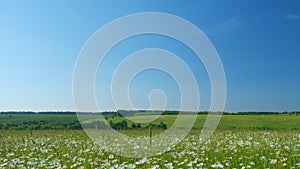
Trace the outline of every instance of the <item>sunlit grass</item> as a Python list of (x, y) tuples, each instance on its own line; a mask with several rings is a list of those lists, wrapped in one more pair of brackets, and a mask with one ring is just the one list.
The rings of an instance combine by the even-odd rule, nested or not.
[[(218, 129), (208, 141), (200, 143), (198, 138), (199, 130), (192, 130), (186, 138), (178, 145), (162, 155), (151, 157), (137, 159), (117, 156), (109, 152), (104, 151), (104, 146), (93, 143), (82, 130), (58, 131), (33, 131), (33, 136), (30, 135), (29, 131), (2, 131), (0, 145), (0, 168), (77, 168), (81, 167), (86, 168), (185, 168), (287, 168), (300, 168), (300, 132), (296, 130), (290, 131), (269, 131), (229, 130), (222, 130)], [(126, 133), (130, 132), (134, 135), (147, 135), (148, 130), (144, 129), (126, 131)]]

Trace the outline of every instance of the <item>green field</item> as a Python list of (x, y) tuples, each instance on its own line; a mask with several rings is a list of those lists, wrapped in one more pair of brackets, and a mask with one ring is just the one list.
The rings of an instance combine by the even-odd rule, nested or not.
[[(300, 115), (283, 114), (281, 115), (271, 114), (273, 115), (223, 115), (218, 126), (218, 129), (243, 129), (266, 130), (296, 130), (300, 129)], [(52, 129), (51, 126), (59, 125), (63, 128), (60, 129), (67, 129), (68, 125), (74, 124), (79, 121), (76, 114), (67, 115), (61, 114), (5, 114), (1, 113), (0, 116), (0, 129), (7, 125), (10, 127), (11, 124), (20, 124), (24, 123), (28, 126), (30, 125), (26, 123), (32, 122), (44, 124), (47, 123), (50, 127), (47, 129)], [(105, 119), (99, 115), (81, 115), (79, 119), (84, 124), (90, 123), (94, 121), (107, 121), (105, 122), (113, 121), (114, 123), (119, 122), (126, 120), (129, 127), (133, 123), (137, 123), (141, 121), (154, 120), (151, 124), (157, 124), (157, 125), (161, 122), (165, 123), (169, 128), (178, 116), (176, 115), (163, 115), (156, 119), (156, 115), (145, 115), (137, 114), (137, 116), (130, 116), (131, 121), (123, 117), (108, 117)], [(201, 129), (206, 119), (207, 115), (198, 115), (194, 127), (196, 129)], [(148, 123), (140, 123), (144, 127), (148, 126), (150, 122)]]
[[(257, 129), (268, 130), (266, 129), (274, 130), (283, 129), (281, 130), (300, 129), (300, 116), (280, 115), (223, 115), (218, 126), (218, 129)], [(166, 116), (161, 116), (153, 122), (157, 124), (160, 122), (163, 122), (167, 124), (167, 126), (171, 126), (174, 121), (175, 121), (177, 116), (175, 115), (164, 115)], [(196, 121), (194, 125), (194, 128), (199, 129), (201, 129), (205, 121), (207, 116), (205, 115), (198, 115)], [(136, 116), (131, 118), (137, 121), (143, 121), (143, 119), (147, 119), (151, 117), (145, 116)], [(113, 121), (121, 121), (125, 118), (114, 118)], [(131, 123), (130, 120), (129, 123)]]
[[(29, 129), (18, 130), (12, 127), (0, 130), (0, 168), (300, 168), (300, 116), (287, 114), (283, 115), (223, 115), (218, 127), (210, 139), (204, 142), (200, 142), (198, 138), (207, 115), (198, 115), (195, 125), (188, 135), (177, 145), (161, 155), (142, 158), (133, 158), (118, 156), (106, 150), (106, 144), (97, 144), (87, 136), (83, 130), (69, 130), (63, 129), (57, 130), (53, 129), (47, 130), (34, 130), (30, 131)], [(68, 125), (78, 120), (76, 115), (44, 114), (0, 114), (0, 124), (14, 123), (31, 124), (32, 121), (43, 124), (53, 125), (58, 124)], [(140, 138), (149, 136), (149, 131), (147, 127), (148, 123), (143, 125), (141, 129), (133, 129), (121, 130), (117, 131), (132, 137)], [(94, 121), (110, 121), (117, 123), (126, 119), (123, 117), (114, 117), (100, 118), (96, 115), (90, 116), (83, 117), (83, 123), (90, 123)], [(176, 118), (176, 115), (162, 115), (151, 124), (165, 123), (169, 128)], [(139, 116), (131, 117), (133, 121), (127, 121), (129, 126), (136, 121), (143, 121), (154, 116), (140, 115)], [(153, 128), (153, 134), (158, 135), (165, 131), (162, 129)]]

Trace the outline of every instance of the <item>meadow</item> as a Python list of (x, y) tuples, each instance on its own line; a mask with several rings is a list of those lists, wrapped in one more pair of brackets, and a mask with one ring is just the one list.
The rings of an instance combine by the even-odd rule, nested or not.
[[(141, 126), (145, 128), (150, 124), (159, 125), (161, 121), (166, 124), (169, 128), (176, 119), (177, 115), (162, 115), (155, 119), (158, 116), (154, 114), (150, 115), (144, 115), (139, 112), (135, 115), (130, 117), (131, 121), (126, 118), (117, 116), (107, 115), (102, 116), (98, 115), (80, 115), (79, 120), (76, 114), (64, 114), (66, 113), (58, 114), (27, 114), (22, 113), (18, 114), (0, 113), (0, 129), (18, 129), (17, 125), (21, 126), (21, 130), (26, 130), (31, 126), (32, 128), (43, 129), (42, 125), (47, 125), (46, 130), (53, 129), (81, 129), (79, 121), (80, 119), (82, 124), (89, 124), (95, 121), (104, 121), (108, 122), (111, 121), (115, 123), (120, 122), (124, 120), (127, 121), (129, 127), (136, 121), (150, 121), (147, 119), (154, 119), (154, 122), (145, 123), (141, 123)], [(296, 114), (263, 114), (261, 115), (224, 115), (223, 114), (217, 129), (231, 129), (272, 130), (300, 130), (300, 115)], [(201, 129), (208, 115), (199, 114), (193, 127), (195, 129)], [(75, 127), (71, 128), (73, 124)]]
[[(0, 168), (300, 168), (300, 116), (287, 114), (283, 115), (223, 115), (219, 125), (217, 129), (210, 139), (204, 142), (200, 142), (198, 138), (200, 131), (207, 115), (198, 115), (196, 122), (193, 128), (184, 140), (163, 154), (155, 156), (142, 158), (132, 158), (119, 156), (105, 150), (104, 145), (97, 144), (88, 137), (83, 130), (57, 130), (53, 129), (47, 130), (17, 130), (13, 128), (0, 130)], [(59, 120), (62, 124), (65, 120), (69, 123), (77, 119), (75, 115), (21, 115), (23, 114), (16, 115), (2, 114), (0, 117), (0, 123), (7, 123), (9, 118), (12, 122), (21, 123), (34, 120), (39, 121), (45, 121), (57, 123)], [(138, 129), (119, 130), (118, 132), (126, 133), (135, 137), (142, 137), (147, 136), (149, 132), (145, 125)], [(158, 124), (163, 121), (169, 127), (175, 119), (177, 115), (164, 115), (152, 123)], [(107, 117), (105, 120), (116, 123), (125, 119), (124, 117)], [(165, 131), (162, 129), (154, 129), (152, 134), (158, 134)], [(142, 116), (136, 116), (137, 120), (141, 120), (148, 117)], [(128, 122), (128, 126), (133, 122)], [(100, 119), (95, 118), (96, 121)]]

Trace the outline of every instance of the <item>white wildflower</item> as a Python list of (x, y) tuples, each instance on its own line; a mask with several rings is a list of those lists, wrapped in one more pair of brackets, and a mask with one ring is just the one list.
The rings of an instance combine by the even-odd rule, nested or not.
[(252, 162), (249, 163), (249, 164), (254, 166), (255, 164), (256, 163), (252, 161)]
[(277, 159), (272, 159), (270, 162), (270, 164), (276, 164), (277, 163)]
[(213, 168), (224, 168), (223, 164), (222, 164), (218, 162), (210, 166)]
[(172, 163), (167, 163), (169, 164), (165, 164), (165, 167), (168, 169), (173, 169), (174, 168)]
[(37, 163), (33, 161), (28, 161), (27, 164), (30, 165), (35, 165)]
[(114, 157), (113, 153), (112, 155), (111, 153), (109, 156), (109, 159), (113, 159)]

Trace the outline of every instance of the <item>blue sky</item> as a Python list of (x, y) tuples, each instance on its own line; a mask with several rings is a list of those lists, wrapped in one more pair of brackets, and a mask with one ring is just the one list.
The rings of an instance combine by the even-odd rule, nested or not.
[[(300, 2), (296, 0), (286, 1), (208, 1), (152, 1), (137, 0), (133, 1), (42, 1), (0, 1), (0, 8), (0, 110), (74, 110), (72, 94), (72, 79), (77, 57), (81, 49), (90, 36), (101, 27), (113, 20), (126, 15), (141, 12), (160, 12), (173, 14), (190, 21), (205, 33), (214, 45), (223, 63), (227, 80), (227, 94), (226, 111), (287, 111), (300, 110), (300, 73), (299, 69), (300, 59)], [(201, 109), (205, 110), (209, 108), (210, 95), (209, 80), (201, 62), (197, 62), (192, 58), (193, 53), (183, 45), (173, 40), (164, 37), (148, 36), (131, 38), (119, 44), (108, 54), (99, 69), (96, 80), (96, 94), (99, 106), (104, 110), (113, 109), (113, 104), (109, 96), (110, 77), (109, 70), (114, 69), (119, 62), (127, 55), (137, 50), (152, 47), (163, 48), (181, 56), (184, 61), (191, 67), (199, 84), (199, 90), (201, 94)], [(140, 108), (148, 108), (147, 92), (154, 88), (164, 89), (168, 98), (167, 108), (176, 109), (180, 103), (178, 89), (173, 79), (162, 73), (149, 70), (140, 74), (133, 80), (131, 88), (132, 102)]]

